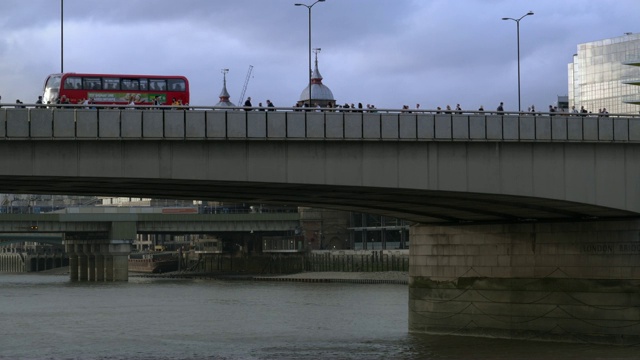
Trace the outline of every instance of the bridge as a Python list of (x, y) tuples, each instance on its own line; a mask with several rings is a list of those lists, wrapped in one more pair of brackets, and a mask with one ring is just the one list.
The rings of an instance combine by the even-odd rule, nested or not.
[[(71, 212), (35, 214), (4, 214), (0, 216), (0, 246), (12, 243), (30, 241), (59, 245), (66, 244), (66, 249), (70, 254), (70, 261), (82, 264), (71, 267), (70, 275), (72, 280), (89, 281), (126, 281), (128, 277), (127, 260), (130, 250), (130, 245), (136, 238), (138, 234), (206, 234), (226, 232), (236, 232), (245, 233), (254, 232), (292, 231), (299, 226), (300, 217), (298, 213), (275, 212), (265, 213), (226, 213), (214, 214), (178, 213), (124, 212), (127, 208), (121, 209), (105, 207), (101, 208), (89, 208), (92, 212)], [(96, 266), (95, 262), (102, 257), (111, 259), (110, 270), (99, 273), (94, 270)], [(8, 263), (13, 270), (22, 267), (26, 264), (13, 264), (13, 256), (6, 259), (0, 259), (0, 268)]]
[(466, 114), (438, 114), (427, 112), (380, 112), (224, 111), (217, 109), (126, 110), (104, 109), (4, 109), (0, 111), (0, 186), (8, 193), (73, 194), (237, 201), (303, 205), (379, 214), (411, 220), (409, 329), (416, 332), (556, 340), (564, 339), (626, 344), (640, 341), (640, 271), (636, 263), (640, 252), (640, 120), (629, 116), (562, 116), (476, 113)]

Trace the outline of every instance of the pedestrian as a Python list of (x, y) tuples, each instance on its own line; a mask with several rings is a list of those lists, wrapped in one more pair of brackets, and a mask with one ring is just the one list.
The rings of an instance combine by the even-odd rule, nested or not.
[(274, 107), (275, 107), (273, 103), (268, 99), (266, 100), (267, 102), (267, 107), (269, 108), (268, 111), (275, 111)]
[(497, 110), (498, 114), (503, 114), (504, 112), (503, 102), (500, 102), (499, 107), (498, 105)]
[(35, 104), (39, 105), (36, 107), (42, 107), (43, 102), (42, 97), (43, 96), (38, 96), (38, 98), (35, 103)]
[(252, 109), (251, 97), (248, 97), (246, 101), (244, 103), (244, 110), (247, 111), (251, 111)]

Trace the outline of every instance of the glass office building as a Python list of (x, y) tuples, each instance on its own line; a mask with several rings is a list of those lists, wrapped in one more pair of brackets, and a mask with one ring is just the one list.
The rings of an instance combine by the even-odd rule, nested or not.
[(573, 57), (573, 62), (568, 65), (569, 107), (574, 106), (578, 110), (583, 107), (590, 112), (595, 113), (604, 108), (611, 114), (638, 114), (640, 110), (640, 34), (627, 33), (622, 36), (587, 43), (579, 44), (577, 53)]

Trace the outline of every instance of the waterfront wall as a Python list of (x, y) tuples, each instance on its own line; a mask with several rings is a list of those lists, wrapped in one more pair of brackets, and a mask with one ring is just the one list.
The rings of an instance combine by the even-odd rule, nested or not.
[(453, 226), (415, 226), (411, 228), (409, 284), (410, 289), (409, 322), (410, 331), (437, 334), (481, 336), (540, 340), (618, 344), (637, 344), (640, 340), (640, 269), (637, 265), (640, 254), (640, 221), (604, 221), (600, 222)]
[(25, 255), (21, 253), (0, 253), (0, 272), (17, 273), (26, 272), (25, 259)]
[(340, 251), (315, 251), (308, 254), (305, 258), (305, 271), (316, 272), (330, 271), (345, 272), (367, 272), (390, 271), (409, 271), (409, 250), (353, 250), (355, 251), (344, 250)]
[(339, 251), (314, 251), (307, 253), (286, 253), (255, 255), (243, 257), (234, 257), (227, 254), (209, 254), (189, 259), (188, 269), (197, 272), (207, 272), (211, 273), (222, 272), (257, 274), (286, 274), (304, 272), (371, 272), (394, 271), (409, 271), (409, 257), (408, 250), (341, 250)]
[(0, 272), (16, 273), (29, 272), (37, 272), (68, 266), (68, 257), (63, 253), (48, 253), (44, 254), (19, 252), (10, 252), (6, 253), (0, 253)]

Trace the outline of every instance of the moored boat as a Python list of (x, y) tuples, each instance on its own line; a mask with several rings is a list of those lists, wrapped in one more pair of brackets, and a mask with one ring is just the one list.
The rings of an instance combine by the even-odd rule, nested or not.
[(128, 270), (131, 272), (154, 273), (160, 273), (174, 271), (178, 270), (178, 256), (173, 252), (165, 252), (161, 253), (131, 254), (128, 261)]

